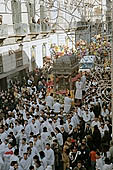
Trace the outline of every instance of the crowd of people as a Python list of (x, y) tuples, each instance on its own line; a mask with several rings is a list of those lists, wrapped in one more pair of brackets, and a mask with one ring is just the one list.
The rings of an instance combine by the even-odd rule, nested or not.
[(81, 78), (76, 81), (75, 86), (75, 103), (74, 105), (69, 93), (65, 95), (63, 104), (59, 102), (58, 98), (53, 93), (46, 95), (47, 87), (48, 78), (43, 75), (43, 71), (37, 74), (38, 78), (37, 84), (34, 80), (33, 75), (29, 76), (24, 79), (23, 83), (18, 81), (14, 82), (9, 89), (0, 92), (0, 170), (70, 170), (111, 170), (113, 161), (113, 146), (112, 135), (111, 115), (112, 117), (111, 108), (111, 101), (110, 103), (111, 94), (110, 87), (105, 91), (102, 86), (107, 86), (105, 80), (110, 81), (110, 72), (106, 72), (106, 70), (99, 68), (92, 73), (81, 73)]

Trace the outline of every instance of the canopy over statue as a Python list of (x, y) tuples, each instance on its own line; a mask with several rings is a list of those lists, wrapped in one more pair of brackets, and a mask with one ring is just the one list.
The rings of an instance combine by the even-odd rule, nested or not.
[(72, 90), (72, 80), (71, 82), (72, 77), (76, 75), (78, 71), (78, 60), (76, 56), (77, 55), (72, 54), (74, 55), (65, 55), (55, 60), (57, 61), (54, 61), (53, 66), (54, 84), (54, 90), (58, 90), (62, 89), (65, 90), (63, 89), (67, 90), (66, 89)]

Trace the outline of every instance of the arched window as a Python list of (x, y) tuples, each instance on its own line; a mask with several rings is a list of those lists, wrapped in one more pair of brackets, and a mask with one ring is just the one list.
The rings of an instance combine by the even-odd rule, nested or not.
[(26, 3), (27, 7), (28, 15), (28, 22), (30, 23), (34, 23), (34, 20), (36, 23), (35, 18), (35, 0), (33, 0), (28, 3)]
[(20, 23), (21, 23), (21, 4), (20, 0), (12, 0), (11, 2), (12, 12), (12, 16), (13, 24)]

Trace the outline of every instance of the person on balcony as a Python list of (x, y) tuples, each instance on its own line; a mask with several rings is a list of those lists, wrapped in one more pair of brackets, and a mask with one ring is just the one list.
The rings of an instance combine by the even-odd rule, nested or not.
[(3, 17), (4, 16), (0, 15), (0, 25), (2, 25)]
[(32, 23), (36, 24), (35, 17), (32, 17)]
[(40, 24), (40, 17), (37, 21), (37, 24), (41, 25)]

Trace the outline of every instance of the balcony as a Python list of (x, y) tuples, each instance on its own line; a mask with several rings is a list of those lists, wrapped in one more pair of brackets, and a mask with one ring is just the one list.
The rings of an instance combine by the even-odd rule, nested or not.
[(15, 38), (16, 40), (16, 42), (22, 41), (25, 37), (29, 35), (31, 39), (35, 38), (40, 34), (42, 34), (43, 37), (43, 35), (45, 36), (51, 31), (51, 27), (49, 23), (36, 24), (32, 23), (31, 23), (28, 25), (24, 23), (19, 23), (12, 25), (8, 25), (8, 29), (7, 34), (8, 34), (8, 38)]
[(22, 36), (22, 35), (26, 35), (28, 32), (28, 28), (27, 24), (23, 23), (17, 23), (19, 24), (14, 24), (14, 31), (15, 35)]
[(38, 24), (34, 24), (32, 23), (28, 26), (30, 26), (30, 33), (33, 34), (39, 34), (40, 32), (40, 25)]
[(41, 26), (41, 33), (44, 34), (48, 34), (51, 30), (50, 24), (48, 23), (42, 23)]
[(24, 23), (18, 23), (13, 25), (14, 35), (10, 36), (13, 37), (15, 37), (17, 42), (20, 41), (22, 41), (24, 37), (28, 34), (28, 25)]
[(29, 36), (30, 34), (31, 39), (36, 38), (38, 34), (39, 36), (40, 32), (40, 25), (38, 24), (31, 23), (29, 26), (30, 31)]

